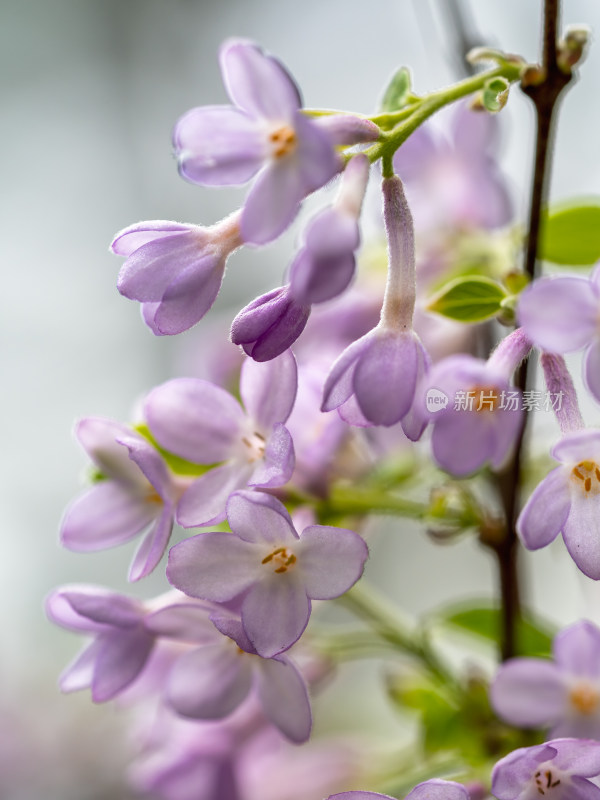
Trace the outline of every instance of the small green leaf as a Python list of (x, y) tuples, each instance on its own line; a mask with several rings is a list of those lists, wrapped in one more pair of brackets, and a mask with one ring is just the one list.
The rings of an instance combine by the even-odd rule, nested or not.
[(481, 102), (486, 110), (495, 113), (500, 111), (506, 104), (510, 85), (508, 81), (501, 77), (497, 77), (486, 82), (481, 95)]
[[(501, 623), (500, 610), (489, 605), (478, 603), (458, 606), (446, 611), (438, 617), (438, 621), (445, 625), (461, 629), (482, 638), (498, 643), (500, 636)], [(553, 632), (549, 624), (534, 617), (527, 613), (523, 613), (521, 619), (517, 621), (516, 628), (517, 651), (519, 655), (530, 656), (546, 656), (550, 654), (552, 645)]]
[(592, 198), (587, 200), (574, 200), (567, 204), (550, 209), (544, 221), (540, 237), (539, 252), (540, 258), (560, 265), (577, 266), (590, 266), (600, 259), (600, 198)]
[(173, 472), (180, 475), (191, 476), (200, 476), (206, 473), (211, 467), (211, 465), (196, 464), (171, 453), (160, 446), (153, 437), (148, 427), (144, 422), (133, 426), (135, 430), (157, 449)]
[(494, 317), (501, 309), (501, 303), (508, 294), (499, 283), (483, 276), (464, 276), (456, 279), (447, 284), (430, 302), (427, 308), (448, 318), (463, 322), (472, 323), (479, 322)]
[(391, 113), (397, 111), (405, 106), (411, 90), (411, 78), (410, 71), (405, 67), (401, 67), (395, 73), (389, 83), (385, 91), (381, 104), (381, 113)]

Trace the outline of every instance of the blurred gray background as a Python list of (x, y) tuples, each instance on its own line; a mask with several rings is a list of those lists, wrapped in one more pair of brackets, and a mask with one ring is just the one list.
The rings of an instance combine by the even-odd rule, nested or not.
[[(239, 204), (245, 190), (206, 190), (179, 179), (171, 152), (170, 133), (177, 116), (196, 105), (227, 102), (216, 61), (219, 43), (230, 34), (253, 38), (282, 59), (301, 86), (306, 105), (372, 112), (389, 75), (402, 63), (412, 68), (416, 92), (423, 93), (462, 77), (442, 0), (304, 0), (300, 3), (278, 0), (1, 0), (0, 61), (2, 147), (0, 151), (3, 288), (0, 297), (2, 376), (0, 617), (0, 728), (12, 730), (0, 757), (0, 799), (13, 800), (39, 797), (35, 775), (12, 774), (27, 748), (47, 754), (38, 770), (44, 797), (65, 800), (108, 796), (85, 785), (69, 758), (84, 729), (88, 738), (80, 747), (101, 748), (100, 763), (106, 765), (105, 730), (119, 727), (110, 710), (92, 709), (88, 698), (56, 697), (56, 675), (78, 648), (75, 638), (46, 624), (42, 609), (43, 598), (56, 584), (93, 581), (126, 591), (125, 573), (133, 546), (87, 556), (58, 549), (57, 530), (63, 508), (80, 487), (85, 458), (70, 434), (75, 418), (95, 414), (127, 420), (135, 403), (150, 387), (174, 374), (181, 342), (155, 338), (141, 322), (138, 306), (120, 297), (114, 287), (120, 261), (106, 249), (116, 231), (138, 220), (160, 218), (210, 224)], [(384, 524), (370, 570), (372, 578), (413, 612), (436, 607), (470, 585), (474, 595), (491, 595), (494, 577), (486, 556), (467, 540), (443, 550)], [(593, 41), (578, 84), (563, 103), (551, 189), (553, 199), (600, 192), (600, 162), (598, 157), (600, 45)], [(559, 546), (527, 559), (530, 599), (549, 616), (566, 623), (583, 614), (600, 619), (597, 593), (588, 580), (583, 586)], [(472, 23), (488, 44), (537, 60), (541, 3), (530, 0), (470, 0)], [(279, 243), (233, 257), (216, 311), (239, 307), (281, 278), (295, 234), (292, 230)], [(502, 114), (504, 134), (499, 159), (509, 179), (517, 215), (526, 209), (533, 138), (532, 111), (516, 89)], [(595, 0), (564, 0), (563, 23), (587, 23), (600, 31), (600, 4)], [(146, 597), (163, 589), (160, 574), (133, 589)], [(598, 407), (585, 404), (586, 423), (599, 424)], [(203, 347), (202, 333), (182, 336), (189, 347)], [(82, 770), (106, 772), (91, 755)], [(544, 421), (551, 436), (558, 437), (554, 422)]]

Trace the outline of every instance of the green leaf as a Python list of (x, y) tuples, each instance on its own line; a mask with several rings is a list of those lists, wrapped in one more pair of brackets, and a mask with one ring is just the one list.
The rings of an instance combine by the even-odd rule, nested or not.
[(600, 198), (572, 200), (567, 204), (551, 208), (544, 220), (540, 236), (539, 252), (540, 258), (560, 265), (577, 266), (590, 266), (600, 259)]
[(483, 276), (464, 276), (449, 282), (429, 303), (428, 310), (436, 312), (448, 318), (463, 322), (472, 323), (479, 322), (494, 317), (501, 309), (501, 303), (507, 297), (507, 293), (499, 283)]
[(385, 91), (381, 104), (381, 113), (390, 113), (399, 110), (405, 106), (411, 90), (411, 78), (410, 71), (405, 67), (401, 67), (395, 73), (389, 83)]
[[(501, 622), (499, 609), (485, 603), (456, 606), (452, 609), (444, 611), (436, 620), (445, 625), (463, 630), (497, 644), (500, 638)], [(549, 624), (534, 617), (528, 613), (523, 613), (522, 618), (516, 622), (516, 632), (517, 651), (519, 655), (528, 656), (546, 656), (550, 654), (554, 632)]]

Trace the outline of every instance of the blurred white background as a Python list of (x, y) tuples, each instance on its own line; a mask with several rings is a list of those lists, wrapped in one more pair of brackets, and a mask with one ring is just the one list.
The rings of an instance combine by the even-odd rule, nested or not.
[[(86, 714), (86, 736), (104, 743), (103, 725), (117, 726), (110, 713), (88, 708), (89, 699), (56, 697), (56, 676), (78, 647), (74, 637), (50, 627), (42, 612), (43, 598), (52, 587), (65, 582), (97, 582), (127, 591), (125, 575), (132, 547), (86, 556), (59, 550), (56, 533), (63, 508), (79, 488), (85, 459), (70, 434), (78, 416), (101, 415), (127, 420), (135, 401), (152, 386), (174, 374), (178, 341), (154, 338), (141, 322), (137, 305), (120, 297), (114, 287), (120, 261), (106, 249), (116, 231), (137, 220), (158, 218), (211, 223), (240, 203), (244, 190), (206, 190), (179, 179), (170, 146), (170, 131), (178, 116), (194, 105), (227, 102), (216, 61), (219, 43), (230, 34), (253, 38), (282, 59), (301, 86), (306, 105), (372, 112), (389, 75), (401, 64), (411, 66), (416, 92), (423, 93), (460, 78), (441, 0), (304, 0), (300, 2), (263, 0), (5, 0), (0, 3), (2, 238), (3, 289), (0, 296), (3, 402), (1, 481), (2, 554), (0, 558), (0, 729), (11, 730), (0, 764), (0, 799), (27, 800), (37, 797), (66, 800), (109, 796), (83, 787), (68, 760), (79, 731), (64, 719)], [(382, 531), (382, 549), (374, 553), (371, 575), (410, 610), (428, 609), (451, 598), (467, 583), (476, 596), (493, 592), (493, 573), (486, 557), (469, 541), (441, 550), (396, 528)], [(600, 78), (600, 43), (593, 40), (578, 84), (571, 89), (561, 109), (551, 193), (553, 199), (600, 193), (598, 82)], [(560, 547), (527, 559), (530, 598), (551, 617), (566, 623), (583, 614), (600, 618), (594, 590), (582, 585)], [(474, 26), (489, 44), (537, 60), (541, 2), (517, 0), (469, 0)], [(282, 277), (295, 231), (265, 249), (236, 255), (230, 265), (218, 308), (235, 310)], [(533, 115), (526, 99), (515, 89), (503, 117), (503, 147), (497, 156), (510, 181), (517, 216), (526, 210), (533, 139)], [(44, 749), (49, 758), (38, 768), (45, 792), (8, 776), (17, 763), (8, 744), (22, 755), (21, 746)], [(563, 23), (585, 23), (600, 32), (600, 4), (595, 0), (564, 0)], [(134, 589), (146, 597), (162, 589), (160, 574)], [(584, 403), (587, 424), (599, 423), (598, 407)], [(193, 332), (182, 337), (190, 346), (203, 347), (203, 336)], [(109, 759), (99, 743), (100, 763)], [(25, 707), (27, 722), (15, 722)], [(407, 539), (415, 546), (407, 556)]]

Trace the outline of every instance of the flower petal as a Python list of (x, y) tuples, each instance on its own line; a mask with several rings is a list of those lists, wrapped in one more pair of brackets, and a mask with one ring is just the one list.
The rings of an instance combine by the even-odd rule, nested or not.
[(91, 687), (93, 702), (104, 702), (113, 698), (133, 682), (139, 675), (146, 663), (154, 644), (154, 637), (143, 628), (138, 629), (116, 630), (102, 636), (102, 644), (97, 657)]
[(269, 121), (284, 122), (289, 120), (302, 103), (298, 88), (284, 66), (274, 57), (266, 54), (260, 47), (248, 40), (234, 38), (226, 41), (221, 47), (219, 57), (224, 84), (233, 103), (254, 117), (258, 117)]
[(176, 712), (186, 717), (197, 719), (220, 719), (231, 713), (244, 699), (250, 690), (252, 675), (249, 658), (237, 652), (233, 644), (224, 639), (219, 644), (203, 646), (179, 657), (169, 673), (166, 690), (168, 702)]
[(291, 413), (296, 396), (298, 380), (296, 359), (289, 349), (279, 356), (265, 363), (258, 363), (249, 358), (243, 363), (240, 380), (240, 392), (243, 403), (249, 415), (260, 431), (269, 433), (274, 423), (285, 423)]
[(222, 602), (232, 599), (251, 586), (261, 573), (260, 555), (255, 546), (241, 539), (233, 533), (219, 532), (207, 532), (192, 537), (183, 541), (171, 548), (167, 568), (167, 578), (172, 585), (189, 596), (217, 602)]
[(249, 486), (272, 488), (284, 485), (289, 481), (294, 471), (295, 459), (293, 441), (287, 428), (281, 423), (277, 423), (273, 428), (272, 432), (267, 441), (264, 456), (259, 462), (248, 482)]
[(596, 400), (600, 402), (600, 338), (595, 337), (586, 352), (584, 362), (584, 379), (587, 388)]
[(370, 333), (355, 341), (344, 350), (334, 363), (325, 382), (321, 408), (322, 412), (333, 410), (348, 400), (353, 391), (353, 379), (356, 366), (358, 360), (369, 346), (374, 333)]
[(209, 255), (191, 264), (182, 272), (178, 274), (166, 289), (154, 316), (154, 325), (162, 335), (174, 335), (186, 331), (198, 322), (211, 308), (219, 292), (224, 275), (225, 261), (222, 255)]
[(152, 220), (139, 222), (129, 226), (117, 233), (110, 246), (111, 251), (117, 255), (127, 257), (144, 245), (155, 240), (189, 232), (192, 226), (167, 220)]
[(366, 419), (377, 425), (392, 426), (407, 414), (413, 403), (416, 385), (418, 362), (417, 343), (411, 334), (394, 334), (374, 336), (368, 349), (364, 351), (357, 363), (353, 381), (354, 391), (358, 404)]
[(133, 494), (129, 488), (112, 481), (101, 481), (74, 500), (67, 508), (61, 524), (60, 539), (65, 548), (78, 552), (91, 552), (119, 545), (132, 539), (157, 516), (157, 504), (151, 502), (145, 497)]
[(584, 778), (593, 777), (600, 775), (600, 742), (596, 741), (573, 738), (563, 738), (549, 741), (548, 745), (554, 748), (557, 753), (553, 760), (558, 768), (567, 771), (573, 776)]
[(139, 624), (144, 612), (139, 602), (126, 596), (94, 587), (81, 587), (81, 589), (65, 589), (61, 591), (61, 596), (71, 607), (77, 615), (104, 626), (110, 626), (124, 629), (133, 627)]
[(173, 526), (174, 509), (165, 505), (160, 516), (145, 535), (136, 552), (130, 567), (128, 578), (132, 583), (148, 575), (154, 570), (161, 560), (169, 541)]
[(62, 673), (59, 679), (59, 686), (62, 692), (68, 693), (85, 689), (90, 687), (93, 677), (96, 660), (102, 646), (102, 641), (95, 640), (82, 650), (73, 661)]
[(584, 494), (578, 486), (572, 494), (572, 500), (570, 512), (563, 528), (563, 538), (570, 554), (576, 564), (583, 573), (594, 580), (600, 580), (600, 495)]
[(358, 581), (362, 574), (364, 566), (369, 554), (368, 548), (362, 537), (351, 530), (318, 525), (306, 528), (301, 535), (299, 545), (295, 548), (298, 552), (298, 569), (301, 569), (303, 581), (307, 595), (313, 599), (329, 599), (338, 597), (349, 589)]
[(586, 620), (581, 620), (559, 632), (553, 641), (553, 653), (555, 661), (564, 672), (572, 676), (594, 679), (600, 678), (600, 631), (597, 626)]
[(302, 582), (296, 578), (293, 571), (282, 574), (272, 574), (253, 586), (243, 600), (241, 614), (244, 629), (258, 654), (265, 658), (269, 658), (288, 649), (298, 640), (306, 627), (310, 616), (311, 604)]
[(227, 505), (227, 518), (232, 531), (242, 539), (250, 543), (263, 543), (276, 545), (289, 543), (294, 544), (299, 541), (290, 516), (284, 505), (272, 495), (261, 492), (238, 491), (231, 496)]
[(312, 716), (307, 689), (301, 674), (291, 662), (284, 658), (261, 659), (257, 673), (257, 682), (259, 698), (266, 716), (288, 739), (295, 743), (300, 744), (308, 740), (312, 725)]
[(246, 467), (235, 460), (222, 466), (211, 469), (204, 475), (193, 482), (183, 494), (178, 504), (176, 515), (178, 524), (185, 528), (197, 527), (220, 523), (225, 519), (227, 502), (232, 493), (245, 486), (251, 474), (251, 467)]
[(203, 464), (210, 464), (226, 460), (231, 453), (245, 419), (244, 414), (239, 404), (227, 391), (207, 381), (193, 378), (181, 378), (169, 381), (151, 391), (145, 402), (145, 413), (151, 432), (162, 447), (190, 461)]
[(180, 174), (185, 178), (195, 183), (210, 186), (243, 184), (252, 178), (260, 168), (266, 156), (266, 138), (262, 129), (256, 120), (239, 109), (228, 106), (205, 106), (191, 109), (178, 120), (173, 133), (173, 142), (177, 155)]
[(554, 663), (540, 659), (530, 658), (513, 658), (501, 665), (491, 686), (490, 697), (493, 708), (501, 718), (513, 725), (526, 728), (547, 727), (554, 724), (565, 715), (568, 698), (568, 687), (562, 670)]
[(469, 793), (464, 786), (455, 782), (438, 779), (432, 779), (419, 784), (406, 796), (405, 800), (469, 800)]
[(265, 244), (277, 238), (292, 223), (298, 212), (301, 200), (305, 197), (304, 181), (294, 162), (288, 156), (281, 160), (269, 163), (257, 177), (246, 199), (242, 213), (240, 227), (244, 242), (254, 244)]
[(140, 436), (127, 434), (119, 437), (118, 442), (126, 448), (130, 458), (137, 466), (154, 489), (156, 489), (161, 499), (168, 500), (173, 493), (173, 481), (164, 459), (154, 446)]
[(492, 793), (499, 800), (516, 800), (521, 797), (538, 765), (553, 759), (557, 751), (550, 743), (530, 747), (520, 748), (510, 753), (499, 761), (495, 766), (492, 772)]
[(517, 312), (519, 323), (524, 329), (526, 334), (537, 346), (554, 353), (564, 353), (581, 348), (588, 343), (596, 333), (599, 301), (588, 279), (576, 277), (550, 277), (537, 280), (523, 291), (520, 297)]
[(541, 481), (527, 501), (517, 521), (517, 531), (527, 549), (535, 550), (545, 546), (552, 542), (563, 528), (569, 514), (571, 503), (568, 478), (565, 468), (561, 466), (550, 472), (546, 478)]
[(147, 488), (147, 481), (136, 464), (132, 462), (125, 447), (118, 440), (122, 438), (136, 438), (141, 439), (130, 427), (106, 418), (94, 417), (80, 419), (75, 425), (74, 434), (88, 455), (105, 477), (142, 489)]
[(563, 437), (554, 447), (551, 452), (552, 456), (556, 459), (566, 464), (575, 465), (582, 461), (590, 460), (600, 462), (600, 430), (587, 429), (575, 431), (575, 432)]
[(495, 443), (494, 431), (492, 426), (483, 424), (476, 416), (478, 412), (464, 411), (447, 411), (437, 419), (433, 429), (431, 442), (434, 458), (441, 467), (456, 476), (465, 476), (477, 470), (487, 462), (494, 451)]
[(144, 621), (145, 626), (153, 635), (202, 644), (213, 644), (221, 641), (220, 637), (208, 615), (210, 608), (198, 603), (188, 602), (186, 604), (181, 602), (162, 608), (157, 611), (147, 615)]

